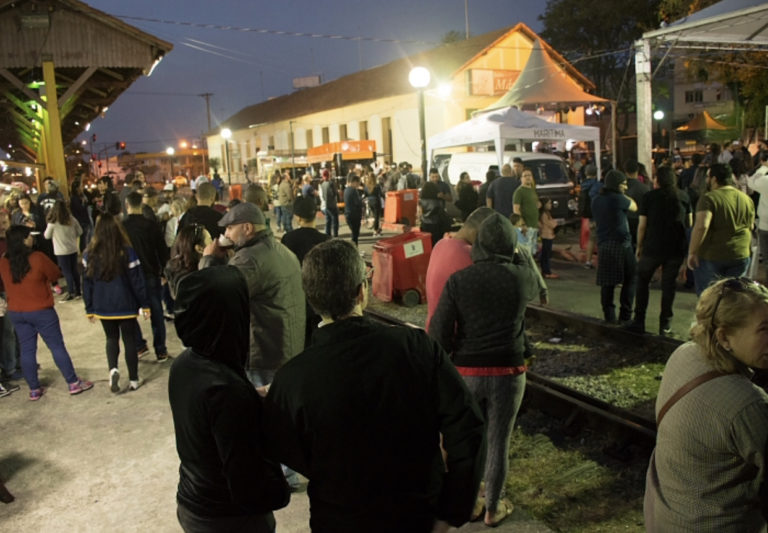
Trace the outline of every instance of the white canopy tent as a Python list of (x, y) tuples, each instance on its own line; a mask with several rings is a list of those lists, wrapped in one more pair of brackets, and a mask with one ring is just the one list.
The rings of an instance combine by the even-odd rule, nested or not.
[[(593, 142), (595, 154), (600, 154), (600, 128), (588, 126), (579, 126), (549, 122), (531, 114), (512, 107), (507, 107), (476, 115), (471, 119), (429, 138), (427, 144), (429, 159), (433, 160), (435, 150), (453, 147), (493, 143), (498, 157), (499, 169), (503, 164), (503, 156), (505, 144), (510, 141), (535, 141), (564, 142), (568, 140)], [(596, 160), (600, 172), (600, 157)]]
[(683, 48), (695, 50), (768, 50), (768, 3), (763, 0), (724, 0), (662, 28), (644, 33), (642, 39), (636, 42), (635, 64), (636, 68), (638, 151), (638, 160), (650, 169), (651, 149), (652, 110), (651, 99), (651, 46), (674, 48)]

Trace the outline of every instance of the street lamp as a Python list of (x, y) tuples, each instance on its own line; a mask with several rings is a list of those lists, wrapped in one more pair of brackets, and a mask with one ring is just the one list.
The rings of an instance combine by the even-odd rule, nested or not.
[(166, 154), (168, 155), (170, 159), (171, 177), (171, 181), (173, 181), (174, 177), (174, 157), (175, 151), (173, 147), (168, 147), (166, 150)]
[(227, 169), (228, 185), (231, 185), (230, 158), (228, 144), (229, 146), (229, 139), (231, 138), (232, 134), (231, 130), (227, 128), (223, 128), (220, 133), (225, 142), (226, 165)]
[(419, 125), (421, 150), (421, 157), (422, 179), (426, 181), (427, 177), (426, 137), (425, 128), (425, 115), (424, 92), (424, 88), (429, 85), (430, 79), (430, 71), (424, 67), (417, 66), (412, 69), (409, 74), (409, 84), (418, 90)]

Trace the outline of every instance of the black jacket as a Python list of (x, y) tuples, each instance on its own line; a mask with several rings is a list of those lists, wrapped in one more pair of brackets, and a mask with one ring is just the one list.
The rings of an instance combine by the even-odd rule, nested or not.
[(125, 229), (138, 256), (145, 276), (150, 277), (161, 277), (163, 269), (169, 258), (169, 252), (158, 224), (141, 215), (129, 214), (123, 224)]
[[(383, 325), (358, 316), (323, 326), (314, 333), (312, 346), (285, 364), (277, 373), (265, 403), (265, 434), (276, 459), (308, 477), (312, 532), (429, 532), (437, 517), (457, 527), (469, 519), (484, 465), (485, 435), (483, 418), (469, 391), (442, 349), (421, 330)], [(440, 433), (448, 456), (447, 472), (439, 448)]]
[(181, 463), (177, 499), (179, 503), (199, 516), (212, 517), (263, 514), (288, 505), (289, 490), (279, 465), (264, 458), (261, 425), (262, 408), (260, 399), (245, 375), (243, 368), (248, 354), (248, 296), (244, 278), (235, 267), (224, 266), (191, 273), (180, 281), (176, 301), (176, 327), (182, 342), (189, 347), (174, 362), (170, 370), (168, 390), (176, 437), (176, 446)]
[(224, 228), (218, 226), (218, 222), (224, 215), (209, 206), (194, 206), (186, 211), (179, 220), (177, 232), (185, 227), (196, 223), (204, 226), (210, 234), (212, 239), (215, 239), (224, 232)]

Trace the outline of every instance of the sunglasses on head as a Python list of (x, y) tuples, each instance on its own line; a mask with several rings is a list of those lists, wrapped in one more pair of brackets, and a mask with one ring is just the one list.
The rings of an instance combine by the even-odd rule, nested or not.
[(715, 326), (715, 317), (720, 303), (726, 291), (726, 289), (735, 292), (744, 292), (751, 286), (759, 285), (759, 283), (746, 277), (741, 277), (737, 278), (731, 278), (726, 280), (722, 283), (720, 292), (716, 301), (711, 317), (711, 328), (714, 332)]

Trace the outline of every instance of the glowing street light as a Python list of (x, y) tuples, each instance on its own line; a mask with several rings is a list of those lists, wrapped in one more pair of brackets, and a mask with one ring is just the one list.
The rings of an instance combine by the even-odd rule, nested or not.
[(173, 180), (174, 176), (174, 157), (175, 151), (173, 147), (170, 147), (166, 148), (166, 154), (169, 156), (170, 160), (171, 176), (171, 180)]
[(226, 165), (227, 169), (228, 185), (231, 185), (230, 159), (229, 150), (229, 139), (231, 138), (232, 134), (231, 130), (227, 128), (223, 128), (220, 133), (225, 143)]
[(424, 92), (424, 88), (429, 85), (431, 76), (429, 70), (424, 67), (419, 66), (412, 68), (409, 74), (409, 84), (418, 90), (419, 127), (420, 132), (422, 180), (427, 180), (426, 137), (425, 128), (425, 115)]

